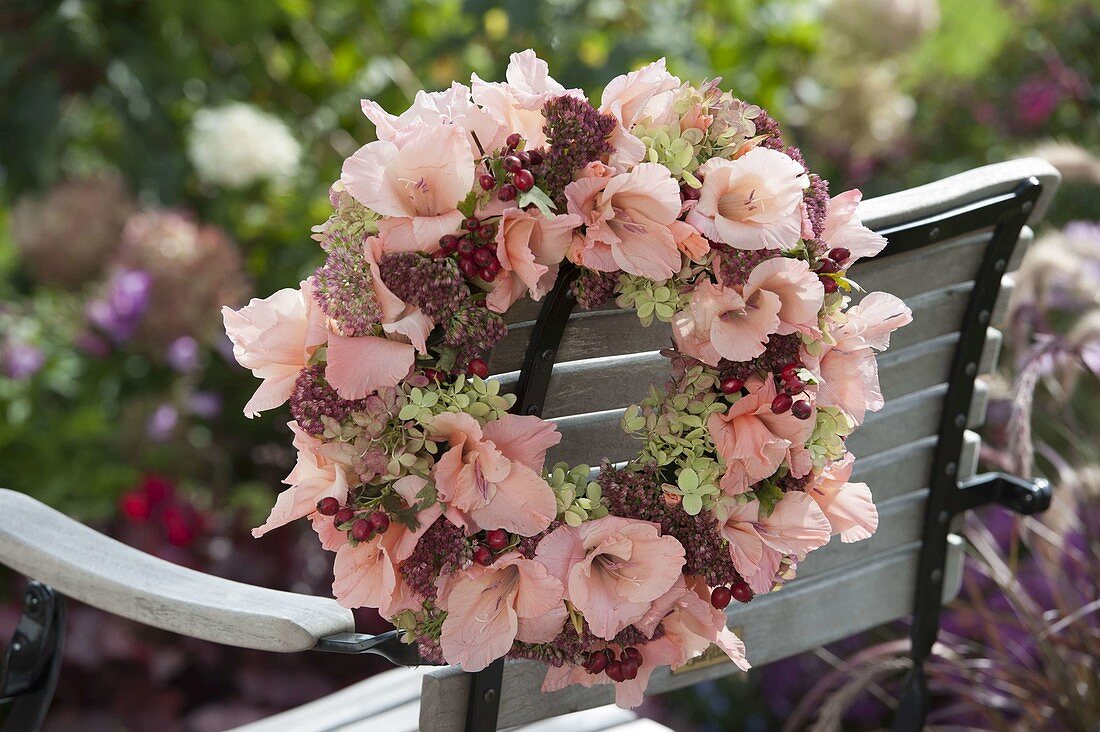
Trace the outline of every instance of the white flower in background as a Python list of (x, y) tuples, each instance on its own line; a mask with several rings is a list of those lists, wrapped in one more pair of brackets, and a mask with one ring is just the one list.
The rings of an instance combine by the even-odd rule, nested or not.
[(846, 40), (852, 51), (877, 58), (897, 56), (912, 47), (926, 34), (936, 29), (940, 22), (940, 9), (938, 0), (830, 0), (826, 6), (825, 19), (830, 38), (835, 42)]
[(202, 181), (230, 188), (242, 188), (259, 181), (286, 178), (297, 172), (301, 155), (301, 146), (282, 121), (247, 104), (235, 103), (223, 107), (202, 109), (193, 118), (188, 150), (190, 160)]

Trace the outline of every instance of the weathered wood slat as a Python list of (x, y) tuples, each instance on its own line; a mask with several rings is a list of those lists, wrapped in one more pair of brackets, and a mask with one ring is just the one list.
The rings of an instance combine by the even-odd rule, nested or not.
[[(867, 483), (871, 488), (876, 502), (884, 501), (927, 486), (937, 437), (933, 436), (873, 455), (855, 460), (851, 481)], [(977, 467), (981, 441), (977, 434), (968, 430), (964, 434), (964, 440), (959, 469), (959, 475), (973, 475)]]
[(97, 532), (23, 494), (0, 489), (0, 563), (26, 576), (47, 583), (63, 594), (103, 610), (154, 627), (232, 646), (278, 652), (293, 652), (311, 649), (321, 637), (354, 630), (353, 614), (330, 599), (271, 590), (222, 579), (176, 565), (144, 553)]
[[(817, 647), (907, 615), (913, 604), (918, 546), (912, 543), (857, 567), (792, 582), (784, 589), (728, 611), (729, 624), (746, 641), (750, 663), (760, 666)], [(609, 703), (613, 697), (612, 686), (572, 687), (548, 694), (539, 694), (546, 667), (532, 662), (510, 662), (506, 667), (501, 699), (500, 726), (505, 727)], [(438, 669), (425, 676), (420, 718), (421, 728), (449, 732), (461, 729), (468, 678), (454, 667)], [(733, 673), (732, 664), (720, 664), (673, 675), (661, 668), (652, 676), (647, 693), (656, 694)], [(956, 596), (961, 576), (961, 545), (956, 540), (950, 548), (944, 600)], [(867, 588), (875, 588), (871, 602)]]

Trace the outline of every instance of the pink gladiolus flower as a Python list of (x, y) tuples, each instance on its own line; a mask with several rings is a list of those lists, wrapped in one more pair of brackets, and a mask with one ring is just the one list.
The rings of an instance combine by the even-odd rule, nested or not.
[(527, 149), (541, 148), (547, 143), (543, 128), (545, 120), (541, 110), (546, 101), (555, 97), (566, 95), (584, 99), (583, 91), (576, 89), (566, 89), (549, 75), (548, 64), (536, 56), (533, 50), (511, 54), (506, 73), (506, 82), (484, 82), (475, 73), (472, 78), (472, 99), (479, 105), (498, 123), (507, 131), (518, 133), (525, 139)]
[(507, 653), (515, 640), (530, 643), (549, 643), (559, 634), (567, 617), (567, 612), (562, 602), (563, 587), (560, 581), (550, 575), (542, 564), (525, 558), (516, 551), (500, 557), (489, 567), (474, 565), (458, 577), (450, 579), (445, 592), (440, 595), (439, 606), (449, 612), (443, 623), (440, 644), (444, 657), (449, 663), (458, 664), (467, 672), (479, 671)]
[(667, 279), (680, 269), (681, 257), (671, 227), (680, 213), (679, 188), (666, 167), (655, 163), (642, 163), (628, 172), (609, 177), (585, 177), (568, 185), (565, 190), (569, 213), (579, 215), (586, 227), (585, 236), (576, 236), (569, 253), (570, 259), (580, 265), (600, 271), (624, 271), (658, 281)]
[(682, 569), (685, 557), (683, 546), (673, 537), (660, 535), (660, 526), (651, 522), (608, 516), (576, 527), (562, 526), (543, 538), (536, 549), (536, 559), (565, 585), (567, 599), (583, 613), (593, 634), (610, 641), (624, 628), (645, 615), (653, 601), (660, 597), (674, 584)]
[(797, 332), (818, 333), (818, 316), (824, 301), (824, 288), (804, 260), (781, 257), (775, 257), (760, 263), (752, 271), (743, 289), (746, 299), (758, 290), (773, 293), (778, 296), (781, 306), (778, 314), (780, 323), (776, 332), (783, 336)]
[(697, 173), (704, 178), (699, 200), (688, 214), (686, 220), (708, 238), (740, 249), (789, 248), (797, 243), (801, 235), (803, 190), (809, 186), (809, 179), (802, 166), (784, 153), (765, 148), (754, 148), (735, 160), (714, 158), (701, 165)]
[(376, 135), (379, 140), (396, 142), (419, 122), (432, 128), (452, 123), (468, 133), (472, 154), (479, 157), (478, 142), (487, 151), (501, 147), (508, 132), (503, 126), (472, 101), (470, 88), (454, 81), (449, 89), (436, 92), (417, 91), (412, 107), (397, 117), (385, 112), (379, 104), (370, 100), (361, 100), (362, 112), (376, 125)]
[(611, 139), (615, 149), (611, 157), (610, 164), (620, 169), (627, 169), (642, 161), (645, 154), (645, 144), (629, 131), (638, 123), (646, 119), (663, 120), (668, 116), (672, 98), (672, 91), (681, 85), (680, 79), (668, 73), (663, 58), (635, 71), (617, 77), (609, 82), (604, 90), (599, 111), (614, 116), (619, 123)]
[(363, 146), (344, 162), (340, 181), (356, 200), (385, 217), (377, 223), (387, 243), (387, 251), (435, 251), (441, 236), (456, 231), (465, 216), (456, 207), (470, 192), (474, 178), (474, 159), (464, 131), (455, 125), (431, 126), (418, 123), (391, 141), (378, 140)]
[(738, 504), (728, 498), (719, 504), (717, 513), (722, 534), (730, 544), (730, 557), (735, 567), (757, 594), (770, 592), (783, 556), (793, 556), (801, 560), (811, 551), (825, 545), (831, 536), (830, 523), (816, 502), (806, 492), (787, 492), (777, 503), (769, 516), (761, 516), (759, 501)]
[(817, 390), (817, 405), (838, 407), (851, 417), (857, 425), (862, 423), (867, 411), (878, 411), (883, 407), (884, 401), (879, 385), (877, 364), (873, 351), (886, 349), (889, 345), (890, 332), (913, 321), (911, 311), (899, 298), (885, 293), (875, 292), (864, 297), (860, 304), (849, 309), (846, 314), (847, 320), (830, 332), (836, 342), (821, 355), (818, 368), (823, 381)]
[(417, 307), (408, 306), (387, 288), (381, 278), (378, 263), (386, 249), (386, 245), (381, 237), (369, 237), (364, 244), (364, 251), (370, 267), (376, 297), (382, 317), (382, 329), (390, 338), (370, 335), (349, 337), (334, 333), (329, 336), (325, 377), (341, 397), (348, 399), (362, 399), (382, 388), (395, 386), (408, 374), (414, 363), (416, 351), (426, 352), (426, 339), (433, 326), (432, 321)]
[(862, 196), (858, 188), (834, 196), (829, 201), (821, 239), (827, 243), (830, 248), (841, 247), (846, 248), (852, 253), (845, 266), (849, 266), (860, 258), (872, 257), (880, 253), (886, 245), (886, 239), (863, 225), (858, 215), (858, 209)]
[[(355, 546), (346, 542), (337, 549), (334, 570), (333, 594), (339, 603), (347, 608), (368, 607), (377, 608), (382, 616), (388, 618), (407, 609), (419, 608), (422, 602), (402, 578), (398, 570), (399, 565), (412, 554), (417, 542), (442, 512), (438, 504), (417, 514), (418, 528), (414, 531), (398, 521), (393, 521), (385, 532)], [(427, 482), (418, 476), (407, 476), (393, 483), (393, 487), (409, 507), (417, 504), (417, 495)]]
[(447, 504), (447, 518), (457, 525), (477, 530), (502, 529), (525, 536), (532, 536), (546, 529), (558, 513), (553, 491), (540, 474), (547, 449), (560, 442), (560, 435), (553, 424), (532, 416), (506, 415), (481, 427), (473, 417), (464, 413), (443, 413), (434, 418), (430, 426), (433, 436), (447, 441), (451, 447), (437, 462), (433, 472), (440, 500)]
[(673, 221), (671, 228), (679, 250), (694, 262), (699, 263), (710, 250), (710, 243), (693, 227), (682, 221)]
[(744, 493), (755, 483), (771, 476), (786, 460), (790, 465), (792, 474), (798, 477), (806, 474), (811, 468), (804, 458), (804, 447), (814, 428), (814, 419), (800, 420), (789, 411), (779, 415), (771, 411), (771, 404), (776, 395), (774, 381), (770, 378), (762, 383), (757, 378), (748, 384), (750, 393), (734, 403), (726, 413), (709, 415), (707, 427), (726, 468), (719, 486), (729, 495)]
[(503, 313), (526, 292), (535, 300), (540, 300), (552, 287), (557, 276), (558, 268), (572, 240), (572, 232), (582, 222), (577, 215), (563, 214), (550, 219), (538, 212), (531, 213), (517, 208), (507, 208), (502, 215), (496, 237), (497, 253), (502, 269), (494, 283), (494, 288), (487, 298), (487, 306), (493, 311)]
[(299, 372), (303, 369), (315, 349), (326, 342), (327, 334), (324, 325), (324, 317), (313, 301), (310, 279), (301, 283), (300, 289), (283, 289), (262, 300), (253, 298), (247, 305), (236, 311), (227, 306), (222, 308), (225, 331), (232, 342), (235, 359), (263, 382), (243, 409), (245, 415), (252, 419), (260, 412), (278, 407), (288, 400)]
[(254, 537), (259, 538), (269, 531), (316, 512), (316, 503), (324, 497), (334, 497), (342, 502), (347, 499), (349, 484), (346, 466), (331, 459), (324, 454), (321, 441), (301, 429), (294, 420), (288, 424), (294, 434), (293, 443), (298, 452), (297, 462), (294, 468), (283, 482), (290, 487), (279, 494), (266, 522), (252, 531)]
[(854, 456), (849, 453), (842, 459), (827, 466), (819, 477), (807, 491), (808, 495), (815, 500), (829, 521), (834, 535), (839, 534), (843, 543), (850, 543), (868, 538), (876, 531), (878, 523), (878, 514), (869, 488), (865, 483), (848, 483), (854, 464)]

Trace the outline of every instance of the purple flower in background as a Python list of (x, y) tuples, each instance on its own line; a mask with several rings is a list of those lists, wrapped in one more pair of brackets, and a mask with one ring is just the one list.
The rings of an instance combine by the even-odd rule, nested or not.
[(200, 349), (198, 342), (190, 336), (181, 336), (170, 344), (166, 353), (166, 359), (169, 365), (180, 373), (191, 373), (199, 367)]
[(151, 277), (143, 271), (122, 269), (116, 272), (109, 283), (106, 292), (100, 297), (89, 302), (86, 307), (86, 315), (89, 321), (116, 343), (123, 343), (131, 338), (144, 313), (148, 303), (151, 286)]
[(150, 440), (154, 442), (163, 442), (168, 440), (178, 424), (178, 412), (174, 405), (164, 403), (157, 407), (147, 423), (146, 432)]
[(10, 340), (0, 352), (0, 366), (4, 375), (12, 379), (19, 380), (28, 379), (40, 370), (45, 365), (45, 355), (40, 349), (28, 343)]
[(188, 396), (187, 401), (187, 409), (189, 413), (195, 416), (206, 419), (212, 419), (216, 417), (220, 414), (222, 404), (220, 396), (213, 392), (205, 391), (195, 391)]
[(1062, 91), (1056, 81), (1045, 74), (1031, 76), (1022, 82), (1016, 89), (1013, 95), (1017, 118), (1022, 126), (1026, 129), (1034, 128), (1042, 125), (1048, 120), (1062, 100)]

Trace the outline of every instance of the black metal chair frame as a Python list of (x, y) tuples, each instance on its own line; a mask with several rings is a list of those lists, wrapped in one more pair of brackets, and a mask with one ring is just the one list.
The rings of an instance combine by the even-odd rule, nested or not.
[[(1041, 193), (1042, 184), (1032, 177), (1008, 193), (918, 221), (880, 230), (889, 243), (879, 257), (893, 256), (954, 237), (993, 227), (993, 232), (970, 295), (952, 363), (934, 457), (924, 521), (911, 635), (912, 668), (908, 675), (893, 725), (894, 732), (910, 732), (922, 729), (930, 701), (924, 670), (938, 631), (951, 520), (963, 511), (996, 502), (1021, 514), (1040, 513), (1050, 505), (1050, 486), (1044, 480), (1027, 480), (996, 473), (980, 475), (962, 484), (956, 478), (980, 357), (1005, 269), (1027, 220)], [(34, 731), (41, 726), (58, 680), (64, 629), (64, 598), (46, 586), (33, 581), (25, 595), (23, 616), (7, 650), (0, 680), (0, 702), (11, 703), (3, 730)], [(516, 390), (514, 413), (540, 415), (543, 409), (559, 345), (575, 303), (570, 287), (578, 272), (566, 263), (541, 309), (526, 351)], [(498, 660), (482, 671), (471, 674), (465, 728), (470, 732), (489, 732), (496, 729), (504, 670), (504, 660)], [(395, 630), (378, 636), (348, 633), (323, 639), (315, 650), (343, 653), (375, 653), (398, 665), (414, 666), (420, 662), (414, 646), (401, 643)]]

